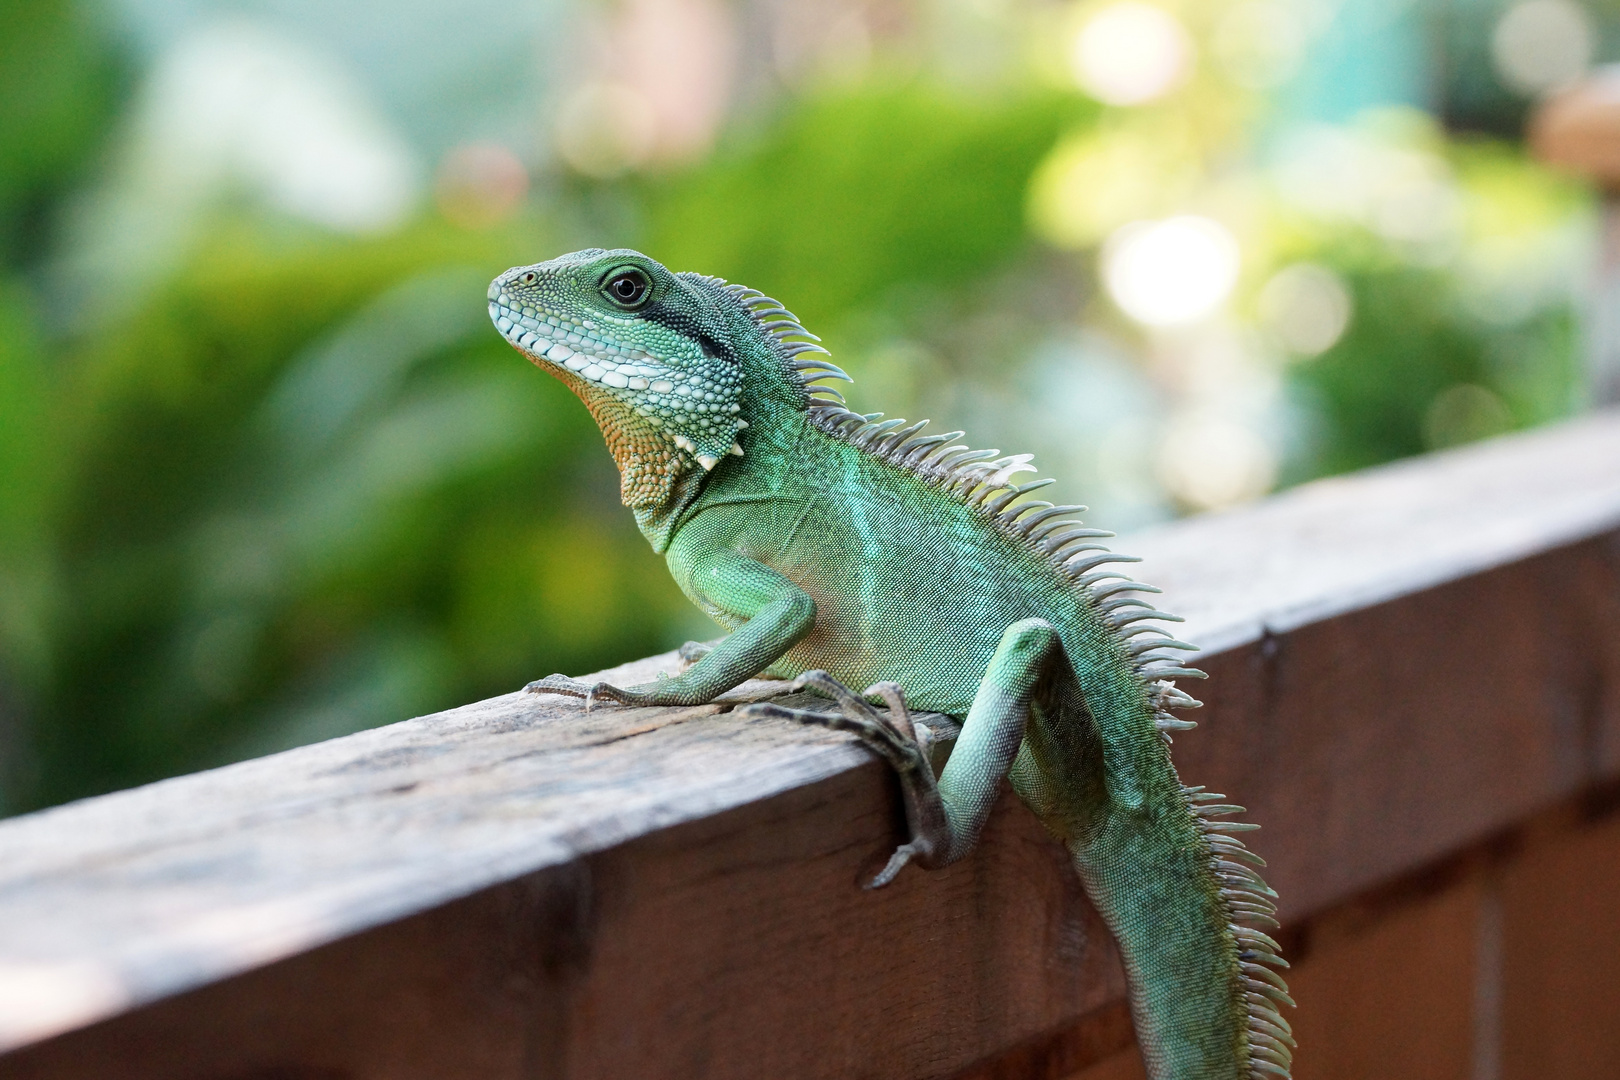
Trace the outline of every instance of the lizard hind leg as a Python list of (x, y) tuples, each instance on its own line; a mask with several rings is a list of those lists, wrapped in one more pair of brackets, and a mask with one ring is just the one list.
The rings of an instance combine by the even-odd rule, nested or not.
[[(804, 673), (794, 685), (815, 689), (836, 701), (838, 713), (791, 709), (768, 703), (746, 706), (744, 715), (772, 716), (849, 731), (891, 764), (900, 779), (911, 840), (900, 846), (868, 888), (886, 886), (909, 861), (933, 870), (967, 855), (976, 844), (1024, 736), (1033, 691), (1053, 658), (1062, 654), (1058, 634), (1044, 619), (1026, 619), (1007, 628), (983, 678), (946, 767), (936, 779), (929, 761), (927, 729), (913, 723), (900, 687), (892, 683), (877, 683), (859, 696), (821, 670)], [(867, 697), (881, 697), (890, 708), (885, 716), (865, 702)]]

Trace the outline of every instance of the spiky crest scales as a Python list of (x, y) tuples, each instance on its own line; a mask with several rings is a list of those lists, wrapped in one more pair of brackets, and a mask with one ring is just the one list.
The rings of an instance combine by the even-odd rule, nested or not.
[(1143, 623), (1181, 620), (1122, 593), (1160, 591), (1104, 566), (1141, 561), (1136, 557), (1115, 553), (1096, 541), (1115, 535), (1109, 531), (1085, 528), (1077, 516), (1087, 508), (1026, 498), (1031, 493), (1055, 482), (1050, 478), (1015, 484), (1017, 474), (1035, 471), (1029, 454), (1001, 456), (998, 450), (975, 450), (957, 441), (965, 432), (923, 435), (928, 421), (885, 420), (882, 413), (858, 414), (845, 407), (844, 397), (824, 380), (853, 381), (790, 310), (778, 301), (752, 288), (704, 277), (743, 305), (774, 347), (792, 377), (804, 391), (807, 415), (818, 429), (912, 475), (984, 515), (997, 529), (1028, 546), (1095, 605), (1146, 682), (1177, 677), (1203, 678), (1205, 673), (1175, 663), (1160, 650), (1195, 649)]

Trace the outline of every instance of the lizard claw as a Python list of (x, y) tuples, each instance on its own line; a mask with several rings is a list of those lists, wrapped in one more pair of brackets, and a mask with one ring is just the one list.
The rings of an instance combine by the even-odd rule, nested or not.
[(585, 682), (558, 673), (532, 682), (523, 687), (526, 692), (539, 694), (546, 693), (583, 698), (585, 703), (585, 711), (589, 712), (598, 698), (628, 705), (641, 704), (641, 695), (601, 682)]
[(868, 890), (874, 890), (888, 885), (905, 865), (910, 862), (914, 855), (927, 855), (931, 853), (931, 847), (920, 837), (899, 846), (893, 853), (882, 871), (863, 887)]
[[(814, 670), (800, 675), (792, 684), (794, 690), (810, 689), (837, 702), (839, 709), (834, 713), (789, 708), (769, 702), (749, 704), (736, 712), (741, 718), (774, 717), (853, 733), (862, 744), (885, 759), (898, 774), (906, 806), (906, 814), (912, 837), (895, 851), (882, 871), (865, 886), (871, 890), (888, 884), (909, 861), (930, 868), (944, 864), (942, 854), (951, 848), (948, 822), (927, 751), (932, 732), (914, 722), (898, 685), (891, 683), (876, 683), (859, 696), (824, 671)], [(887, 713), (877, 711), (864, 698), (879, 697), (888, 705)]]
[[(811, 690), (837, 702), (840, 712), (834, 713), (788, 709), (768, 703), (747, 706), (738, 713), (744, 717), (773, 716), (850, 732), (869, 748), (883, 757), (903, 776), (913, 775), (920, 769), (932, 776), (931, 769), (899, 687), (892, 683), (873, 684), (860, 696), (822, 670), (813, 670), (796, 677), (791, 684), (792, 691)], [(863, 699), (872, 696), (881, 697), (890, 706), (887, 714), (879, 712)]]

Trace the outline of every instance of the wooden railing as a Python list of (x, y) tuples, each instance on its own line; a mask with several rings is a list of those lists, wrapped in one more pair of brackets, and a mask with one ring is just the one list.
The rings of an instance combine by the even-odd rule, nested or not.
[[(840, 735), (736, 717), (727, 706), (630, 710), (513, 694), (361, 734), (0, 822), (0, 1077), (336, 1080), (340, 1078), (1000, 1078), (1137, 1075), (1118, 962), (1057, 846), (1008, 794), (976, 856), (938, 873), (908, 871), (884, 891), (858, 888), (896, 844), (901, 821), (893, 776)], [(1298, 489), (1247, 509), (1182, 522), (1121, 541), (1204, 648), (1201, 728), (1175, 740), (1181, 774), (1247, 804), (1278, 892), (1299, 999), (1300, 1076), (1619, 1076), (1620, 917), (1591, 890), (1620, 892), (1620, 816), (1607, 815), (1620, 775), (1620, 416), (1609, 415)], [(674, 664), (664, 655), (607, 674), (633, 680)], [(781, 690), (751, 683), (727, 702)]]

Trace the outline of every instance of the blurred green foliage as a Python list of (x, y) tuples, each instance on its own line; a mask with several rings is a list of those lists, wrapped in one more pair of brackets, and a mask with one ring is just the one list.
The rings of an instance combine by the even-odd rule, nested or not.
[(1063, 131), (1095, 119), (1096, 109), (1072, 95), (1045, 93), (975, 99), (935, 84), (913, 81), (836, 89), (796, 101), (765, 131), (721, 152), (699, 169), (652, 188), (647, 194), (646, 246), (673, 266), (696, 268), (781, 296), (814, 328), (836, 324), (853, 309), (879, 307), (910, 287), (949, 288), (983, 280), (1031, 242), (1023, 215), (1030, 176)]
[(1567, 241), (1575, 239), (1590, 207), (1590, 195), (1579, 185), (1538, 168), (1501, 142), (1469, 140), (1440, 147), (1457, 173), (1462, 219), (1454, 251), (1417, 257), (1367, 229), (1296, 221), (1284, 250), (1331, 268), (1349, 285), (1353, 315), (1344, 337), (1324, 353), (1292, 365), (1288, 381), (1310, 415), (1308, 440), (1286, 465), (1285, 483), (1340, 473), (1544, 423), (1568, 414), (1581, 402), (1581, 346), (1571, 271)]
[(41, 254), (50, 206), (96, 154), (112, 118), (123, 71), (99, 27), (73, 0), (10, 0), (0, 5), (0, 148), (0, 246), (0, 267)]
[[(1310, 448), (1291, 463), (1290, 481), (1350, 471), (1535, 424), (1567, 414), (1575, 378), (1574, 317), (1567, 308), (1540, 311), (1509, 330), (1485, 325), (1459, 308), (1447, 273), (1406, 264), (1352, 242), (1321, 253), (1322, 261), (1343, 273), (1351, 287), (1357, 314), (1344, 338), (1325, 353), (1297, 365), (1291, 380), (1315, 415)], [(1435, 409), (1443, 394), (1464, 386), (1485, 392), (1456, 395)]]
[[(148, 291), (112, 332), (66, 342), (36, 447), (63, 462), (51, 486), (47, 518), (51, 589), (36, 618), (49, 660), (23, 682), (31, 720), (25, 769), (13, 769), (9, 808), (22, 809), (322, 738), (508, 690), (550, 670), (587, 671), (707, 633), (617, 503), (617, 480), (592, 422), (560, 385), (525, 366), (486, 326), (482, 288), (499, 269), (550, 253), (543, 226), (533, 222), (478, 234), (431, 221), (381, 241), (346, 240), (224, 214), (176, 275)], [(875, 291), (921, 279), (958, 285), (1027, 244), (1021, 217), (1026, 177), (1076, 107), (1060, 98), (973, 107), (943, 92), (906, 88), (818, 100), (789, 115), (760, 142), (646, 194), (652, 228), (683, 263), (781, 283), (832, 317)], [(917, 160), (880, 199), (868, 183), (894, 145), (908, 145)], [(752, 219), (723, 231), (697, 225), (728, 220), (728, 206), (751, 207)], [(803, 216), (790, 209), (801, 194), (813, 205)], [(774, 217), (769, 246), (753, 241)], [(903, 142), (906, 127), (931, 136)]]

